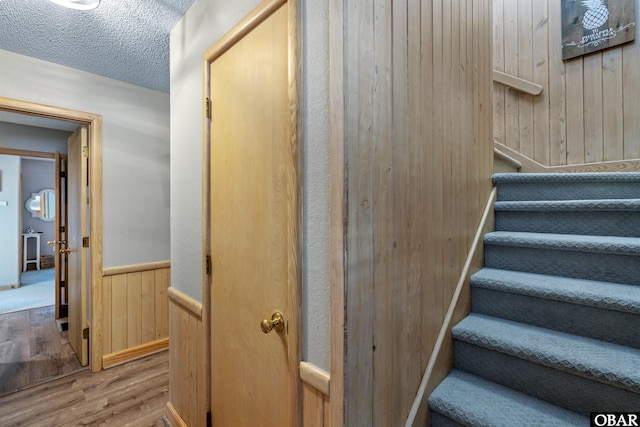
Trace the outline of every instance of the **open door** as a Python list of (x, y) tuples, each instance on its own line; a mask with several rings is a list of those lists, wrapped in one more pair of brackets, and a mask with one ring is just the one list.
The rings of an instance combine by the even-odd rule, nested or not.
[(66, 207), (66, 180), (65, 176), (66, 166), (66, 159), (57, 152), (55, 154), (55, 194), (56, 198), (55, 215), (55, 240), (48, 243), (56, 248), (54, 252), (55, 278), (55, 318), (60, 319), (68, 316), (67, 295), (65, 284), (67, 260), (67, 256), (59, 250), (66, 248), (66, 220), (67, 216)]
[(66, 176), (67, 180), (67, 208), (68, 213), (67, 228), (67, 248), (60, 250), (68, 255), (68, 275), (66, 279), (66, 287), (68, 294), (68, 309), (69, 341), (83, 367), (88, 364), (88, 346), (87, 297), (86, 287), (88, 246), (83, 248), (83, 237), (88, 236), (87, 229), (87, 212), (88, 208), (87, 189), (87, 160), (88, 140), (86, 127), (80, 127), (68, 138), (68, 151)]
[(231, 46), (215, 46), (211, 49), (222, 54), (205, 55), (210, 63), (210, 95), (211, 102), (209, 182), (210, 235), (211, 271), (211, 404), (212, 424), (222, 426), (298, 426), (299, 305), (298, 294), (298, 208), (297, 145), (295, 100), (290, 104), (290, 84), (296, 82), (289, 69), (290, 3), (269, 1), (261, 3), (247, 19), (255, 26), (248, 31), (244, 21), (237, 25), (245, 35), (228, 34), (221, 40), (235, 40)]

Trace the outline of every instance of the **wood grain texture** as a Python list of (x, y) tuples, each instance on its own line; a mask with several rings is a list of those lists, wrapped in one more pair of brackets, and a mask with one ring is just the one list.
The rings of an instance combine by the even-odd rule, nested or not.
[[(339, 316), (332, 327), (332, 424), (378, 426), (403, 425), (430, 357), (491, 188), (492, 158), (492, 103), (491, 1), (437, 0), (427, 1), (401, 0), (393, 1), (331, 2), (332, 41), (331, 54), (333, 72), (331, 84), (331, 172), (342, 180), (332, 179), (332, 286), (342, 293), (332, 293), (332, 316)], [(343, 350), (334, 354), (333, 344)], [(344, 390), (339, 388), (344, 377)]]
[[(210, 127), (211, 146), (203, 148), (210, 153), (211, 187), (217, 190), (210, 194), (210, 222), (205, 224), (211, 239), (212, 272), (210, 332), (211, 336), (211, 403), (214, 424), (253, 425), (257, 423), (298, 425), (300, 421), (300, 399), (298, 373), (300, 354), (300, 230), (301, 226), (299, 136), (300, 131), (299, 96), (300, 92), (299, 17), (298, 2), (291, 1), (264, 1), (205, 53), (205, 60), (211, 63), (209, 77), (213, 112)], [(273, 334), (262, 339), (257, 335), (256, 322), (269, 316), (276, 309), (282, 311), (287, 321), (287, 333)], [(268, 388), (277, 388), (286, 396), (276, 403)], [(246, 383), (254, 384), (255, 396), (249, 400), (243, 388)], [(232, 316), (235, 320), (225, 328), (218, 327)], [(230, 350), (235, 349), (233, 360), (227, 357)], [(186, 357), (181, 347), (179, 357)], [(249, 203), (256, 209), (246, 210)], [(244, 125), (252, 120), (253, 126)], [(249, 262), (240, 263), (241, 257)]]
[(330, 392), (330, 378), (328, 373), (312, 364), (307, 362), (300, 362), (300, 377), (303, 382), (313, 387), (317, 390), (328, 396)]
[[(614, 47), (569, 61), (562, 61), (561, 5), (559, 1), (543, 0), (492, 0), (494, 25), (494, 69), (528, 80), (543, 87), (542, 94), (532, 99), (525, 95), (509, 94), (498, 85), (494, 85), (494, 119), (496, 124), (494, 138), (500, 143), (545, 166), (577, 165), (640, 159), (640, 125), (637, 119), (640, 111), (637, 95), (640, 88), (640, 49), (637, 42)], [(519, 98), (517, 108), (512, 108), (515, 97)]]
[[(175, 298), (181, 292), (173, 290), (169, 302), (169, 323), (171, 344), (169, 350), (170, 364), (172, 368), (170, 372), (170, 390), (169, 403), (166, 415), (169, 420), (175, 420), (179, 422), (172, 425), (188, 425), (193, 427), (206, 426), (206, 413), (209, 407), (208, 401), (204, 398), (208, 379), (205, 375), (206, 365), (204, 325), (201, 316), (177, 302), (181, 297)], [(185, 296), (181, 298), (189, 298)]]
[(82, 369), (81, 365), (69, 343), (68, 336), (68, 331), (62, 332), (59, 328), (54, 315), (54, 306), (49, 306), (36, 309), (19, 311), (0, 315), (0, 395), (12, 392)]
[(329, 250), (330, 270), (330, 374), (332, 380), (333, 403), (330, 407), (330, 425), (334, 427), (342, 427), (344, 423), (344, 380), (345, 366), (344, 362), (345, 346), (344, 332), (345, 328), (345, 260), (344, 256), (346, 229), (345, 217), (346, 213), (345, 162), (345, 138), (344, 67), (344, 5), (342, 0), (329, 0), (330, 23), (330, 74), (329, 78), (330, 104), (329, 118), (330, 206), (330, 246)]
[(485, 234), (495, 230), (493, 211), (497, 193), (495, 187), (490, 194), (485, 206), (484, 211), (471, 245), (453, 295), (448, 307), (445, 318), (439, 331), (437, 340), (421, 382), (419, 389), (406, 422), (408, 426), (418, 426), (427, 424), (427, 400), (430, 394), (435, 388), (446, 376), (453, 366), (453, 340), (451, 336), (451, 329), (463, 318), (469, 314), (471, 307), (471, 292), (469, 286), (469, 278), (484, 266), (484, 251), (482, 239)]
[(24, 425), (46, 427), (92, 425), (111, 425), (136, 427), (163, 426), (162, 418), (167, 400), (169, 375), (168, 355), (166, 351), (113, 368), (96, 373), (86, 371), (72, 374), (63, 378), (49, 382), (0, 398), (0, 417), (3, 425), (12, 426)]
[(101, 297), (102, 302), (103, 318), (102, 330), (103, 334), (103, 355), (101, 363), (111, 365), (125, 361), (127, 357), (140, 357), (145, 351), (149, 352), (158, 351), (154, 344), (168, 338), (168, 301), (167, 290), (170, 285), (170, 268), (163, 266), (167, 263), (156, 263), (157, 269), (151, 271), (148, 265), (141, 265), (141, 271), (135, 272), (128, 266), (124, 268), (111, 269), (110, 274), (103, 278)]
[(301, 390), (302, 390), (302, 427), (330, 427), (330, 404), (329, 399), (326, 395), (309, 384), (303, 383)]

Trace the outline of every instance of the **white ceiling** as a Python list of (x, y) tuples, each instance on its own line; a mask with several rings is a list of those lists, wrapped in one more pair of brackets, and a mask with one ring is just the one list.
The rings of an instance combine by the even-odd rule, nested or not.
[(86, 11), (68, 9), (46, 0), (0, 0), (0, 49), (9, 51), (165, 92), (169, 92), (169, 31), (195, 0), (102, 0), (97, 9)]

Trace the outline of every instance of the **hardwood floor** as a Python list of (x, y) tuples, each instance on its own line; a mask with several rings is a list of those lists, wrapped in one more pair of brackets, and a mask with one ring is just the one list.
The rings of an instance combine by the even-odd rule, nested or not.
[(68, 341), (68, 332), (61, 332), (54, 317), (54, 306), (48, 306), (39, 308), (14, 312), (0, 315), (0, 395), (15, 391), (41, 382), (77, 371), (82, 368)]
[(3, 427), (24, 426), (52, 427), (63, 426), (96, 426), (105, 425), (123, 427), (165, 426), (162, 420), (168, 396), (169, 383), (168, 362), (168, 350), (97, 373), (86, 371), (77, 373), (5, 396), (0, 398), (0, 423)]

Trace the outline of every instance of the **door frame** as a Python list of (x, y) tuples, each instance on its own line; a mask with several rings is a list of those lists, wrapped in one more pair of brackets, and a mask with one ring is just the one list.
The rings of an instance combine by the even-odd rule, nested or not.
[(90, 205), (89, 209), (90, 225), (90, 279), (89, 289), (91, 294), (90, 301), (90, 339), (89, 366), (92, 372), (102, 371), (102, 264), (103, 260), (102, 245), (102, 119), (101, 115), (8, 98), (0, 97), (0, 110), (40, 117), (66, 121), (88, 126), (89, 146), (89, 178), (88, 176)]
[[(290, 320), (288, 330), (291, 344), (288, 349), (290, 389), (289, 403), (293, 409), (290, 426), (300, 425), (301, 415), (301, 401), (299, 367), (301, 359), (301, 340), (302, 336), (301, 317), (301, 281), (302, 191), (301, 179), (302, 167), (300, 144), (301, 132), (300, 96), (301, 92), (301, 65), (299, 29), (300, 23), (299, 0), (264, 0), (250, 12), (203, 54), (203, 149), (202, 153), (203, 181), (202, 185), (203, 207), (202, 217), (203, 221), (202, 262), (203, 280), (203, 319), (206, 338), (206, 355), (211, 353), (211, 275), (207, 274), (206, 262), (210, 255), (209, 250), (211, 246), (210, 207), (211, 186), (210, 143), (209, 121), (207, 114), (210, 83), (210, 65), (246, 35), (268, 18), (283, 5), (288, 4), (288, 83), (289, 111), (288, 130), (290, 146), (290, 157), (286, 167), (287, 195), (287, 227), (289, 231), (288, 266), (288, 287)], [(211, 359), (206, 357), (206, 364), (206, 407), (209, 408), (211, 399)]]

